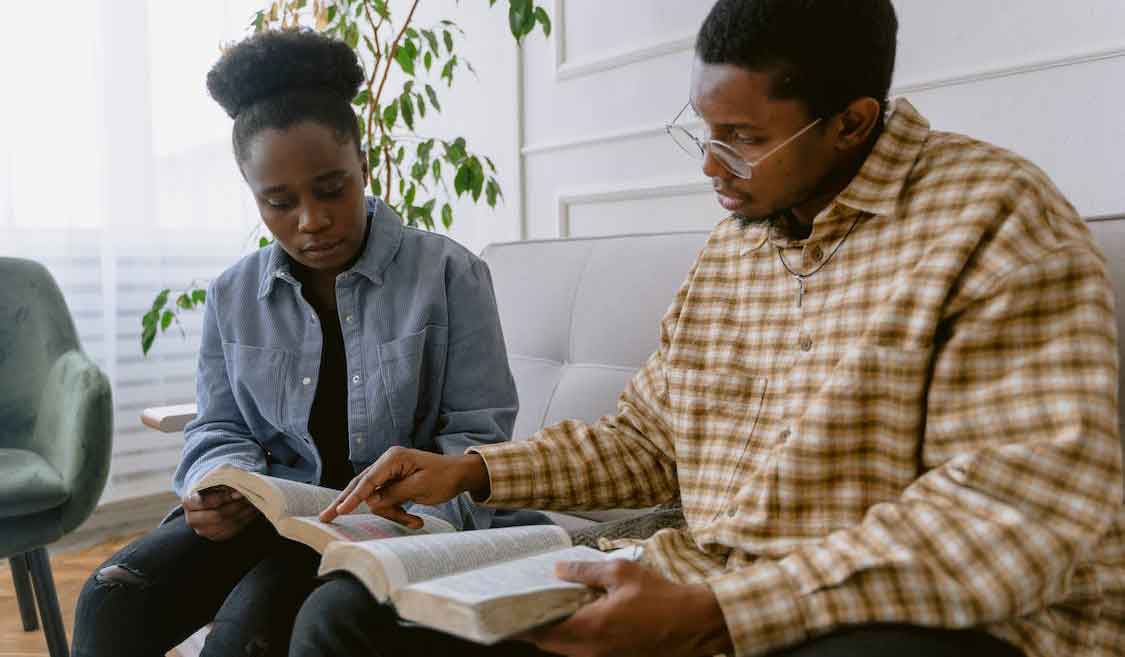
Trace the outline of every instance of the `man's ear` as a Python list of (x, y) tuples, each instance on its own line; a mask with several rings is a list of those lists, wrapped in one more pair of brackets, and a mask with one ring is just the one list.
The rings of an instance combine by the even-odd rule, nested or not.
[(872, 97), (863, 97), (853, 101), (839, 114), (840, 130), (836, 142), (837, 149), (842, 151), (849, 150), (859, 147), (866, 143), (869, 137), (878, 124), (881, 113), (881, 104)]

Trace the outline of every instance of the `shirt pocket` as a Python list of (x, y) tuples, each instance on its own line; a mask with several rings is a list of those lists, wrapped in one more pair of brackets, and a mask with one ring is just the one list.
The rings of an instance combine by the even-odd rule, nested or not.
[(282, 426), (281, 412), (284, 400), (284, 383), (287, 378), (292, 355), (284, 350), (231, 343), (224, 343), (223, 347), (232, 393), (239, 408), (252, 431), (260, 427), (255, 427), (259, 418), (275, 428)]
[(448, 330), (446, 326), (428, 325), (418, 332), (378, 345), (377, 354), (381, 374), (386, 388), (392, 423), (400, 436), (410, 435), (417, 421), (435, 411), (440, 402), (440, 373), (445, 360), (448, 336)]

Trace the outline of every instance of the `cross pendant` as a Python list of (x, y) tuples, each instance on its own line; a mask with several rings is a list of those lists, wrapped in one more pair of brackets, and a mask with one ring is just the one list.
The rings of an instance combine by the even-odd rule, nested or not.
[(803, 303), (803, 298), (805, 291), (805, 283), (804, 278), (798, 276), (794, 276), (798, 287), (796, 303), (797, 308), (801, 308)]

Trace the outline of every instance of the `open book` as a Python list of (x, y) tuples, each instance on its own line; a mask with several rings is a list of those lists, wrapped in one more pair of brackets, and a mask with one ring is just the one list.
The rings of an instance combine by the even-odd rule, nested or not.
[(614, 558), (635, 558), (624, 550), (607, 554), (582, 546), (572, 546), (566, 530), (556, 526), (531, 526), (480, 530), (448, 534), (416, 535), (380, 541), (332, 543), (324, 553), (319, 574), (347, 570), (366, 586), (377, 601), (392, 602), (401, 618), (487, 645), (570, 615), (597, 594), (584, 585), (562, 581), (554, 575), (554, 564), (559, 561), (597, 561)]
[(340, 491), (259, 474), (224, 465), (211, 470), (192, 487), (192, 493), (222, 484), (238, 491), (272, 523), (280, 535), (305, 544), (322, 553), (329, 544), (335, 541), (350, 542), (437, 533), (455, 532), (455, 528), (443, 519), (420, 513), (414, 513), (423, 519), (423, 528), (416, 530), (374, 514), (362, 503), (353, 513), (338, 517), (331, 524), (321, 522), (316, 516), (336, 499)]

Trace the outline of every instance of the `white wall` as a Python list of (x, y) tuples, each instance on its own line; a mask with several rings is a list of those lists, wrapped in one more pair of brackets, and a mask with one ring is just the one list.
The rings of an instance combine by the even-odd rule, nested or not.
[[(712, 4), (708, 1), (656, 0), (551, 0), (556, 33), (550, 40), (532, 39), (523, 46), (523, 62), (525, 237), (538, 238), (708, 228), (723, 217), (696, 162), (683, 155), (662, 130), (687, 99), (693, 35)], [(958, 131), (1013, 149), (1043, 167), (1085, 216), (1125, 214), (1125, 194), (1119, 192), (1125, 169), (1120, 153), (1125, 152), (1125, 1), (1099, 0), (1065, 3), (1050, 0), (896, 0), (900, 23), (898, 63), (892, 93), (907, 96), (929, 119), (935, 129)]]

